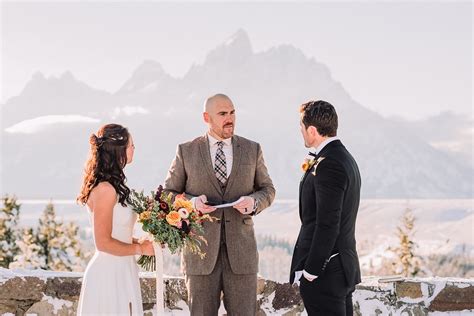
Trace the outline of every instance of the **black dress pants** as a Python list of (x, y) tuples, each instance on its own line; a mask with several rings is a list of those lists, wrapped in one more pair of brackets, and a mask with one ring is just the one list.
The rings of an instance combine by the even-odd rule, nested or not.
[(348, 286), (345, 277), (341, 261), (339, 256), (335, 256), (329, 262), (323, 274), (311, 282), (302, 276), (300, 280), (300, 293), (304, 303), (307, 312), (309, 316), (353, 316), (352, 294), (355, 290), (355, 286)]

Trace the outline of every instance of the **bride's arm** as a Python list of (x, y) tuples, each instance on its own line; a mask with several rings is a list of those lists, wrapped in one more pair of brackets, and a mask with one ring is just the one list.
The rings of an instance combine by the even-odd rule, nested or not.
[(117, 201), (116, 191), (110, 183), (106, 182), (102, 182), (95, 188), (93, 190), (89, 199), (94, 218), (94, 231), (96, 246), (98, 250), (104, 252), (117, 256), (121, 256), (140, 255), (144, 254), (149, 255), (153, 255), (153, 245), (149, 242), (145, 241), (141, 244), (135, 243), (130, 244), (122, 242), (112, 237), (113, 213), (113, 209)]

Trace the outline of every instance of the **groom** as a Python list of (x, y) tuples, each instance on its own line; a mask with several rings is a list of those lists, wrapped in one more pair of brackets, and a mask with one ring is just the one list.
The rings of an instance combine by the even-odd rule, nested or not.
[[(217, 222), (204, 222), (204, 237), (208, 244), (202, 244), (201, 250), (206, 253), (204, 260), (187, 250), (182, 254), (191, 315), (213, 316), (218, 314), (222, 291), (224, 304), (228, 315), (256, 315), (256, 296), (258, 261), (258, 255), (252, 217), (258, 214), (273, 202), (275, 190), (266, 168), (261, 147), (258, 143), (239, 136), (234, 135), (235, 117), (234, 105), (228, 96), (219, 93), (206, 99), (203, 117), (209, 129), (206, 134), (191, 141), (178, 146), (176, 156), (170, 167), (164, 186), (165, 190), (174, 194), (183, 192), (192, 199), (196, 209), (217, 218)], [(232, 207), (216, 208), (214, 205), (237, 201), (241, 201)]]
[(352, 315), (352, 294), (356, 286), (361, 280), (355, 237), (355, 224), (359, 205), (361, 180), (357, 164), (354, 159), (337, 137), (338, 119), (335, 109), (330, 103), (323, 101), (312, 101), (302, 105), (300, 109), (301, 116), (300, 127), (306, 148), (315, 148), (315, 153), (309, 153), (315, 158), (305, 165), (305, 172), (300, 184), (299, 195), (299, 210), (301, 225), (292, 260), (290, 276), (290, 283), (299, 283), (301, 295), (308, 315)]

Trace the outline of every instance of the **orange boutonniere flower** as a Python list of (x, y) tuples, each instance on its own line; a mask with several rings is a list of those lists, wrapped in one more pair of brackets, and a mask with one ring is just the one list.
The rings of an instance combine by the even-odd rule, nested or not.
[(305, 172), (308, 170), (314, 165), (315, 161), (316, 160), (312, 159), (305, 158), (305, 159), (302, 164), (301, 167), (302, 171)]

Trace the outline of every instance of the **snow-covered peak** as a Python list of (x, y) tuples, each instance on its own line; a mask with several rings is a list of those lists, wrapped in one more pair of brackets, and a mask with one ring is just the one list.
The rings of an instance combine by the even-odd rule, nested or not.
[(239, 30), (217, 47), (208, 54), (206, 58), (205, 65), (213, 65), (225, 63), (230, 64), (239, 64), (249, 59), (253, 54), (251, 43), (248, 34), (244, 30), (240, 29)]
[(246, 31), (242, 29), (239, 29), (238, 31), (231, 36), (225, 41), (223, 46), (241, 50), (240, 49), (252, 52), (252, 49), (250, 40), (248, 35)]
[(133, 73), (131, 78), (119, 89), (118, 94), (126, 94), (134, 92), (148, 92), (154, 90), (163, 82), (171, 78), (164, 70), (160, 63), (152, 60), (145, 60)]
[(145, 60), (139, 65), (135, 71), (134, 70), (133, 76), (141, 76), (145, 74), (164, 75), (166, 74), (161, 64), (153, 60)]

